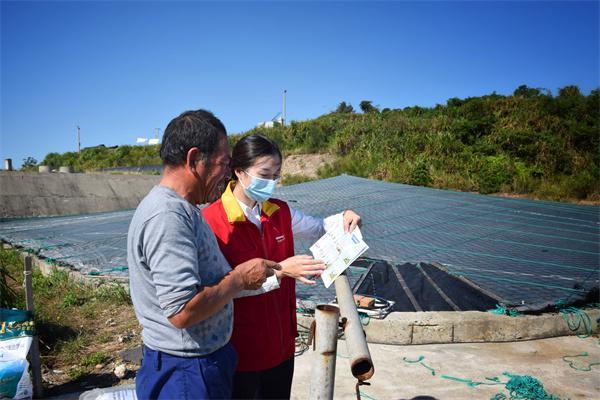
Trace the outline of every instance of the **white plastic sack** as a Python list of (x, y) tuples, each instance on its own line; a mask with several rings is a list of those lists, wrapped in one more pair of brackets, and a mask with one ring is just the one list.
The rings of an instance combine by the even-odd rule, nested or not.
[(96, 389), (82, 393), (79, 397), (79, 400), (137, 400), (135, 388), (135, 383), (130, 385), (125, 385), (113, 387), (108, 388)]
[(32, 385), (28, 370), (29, 364), (27, 360), (27, 355), (31, 346), (34, 329), (34, 324), (31, 312), (18, 310), (0, 309), (0, 398), (19, 399), (28, 399), (32, 398)]

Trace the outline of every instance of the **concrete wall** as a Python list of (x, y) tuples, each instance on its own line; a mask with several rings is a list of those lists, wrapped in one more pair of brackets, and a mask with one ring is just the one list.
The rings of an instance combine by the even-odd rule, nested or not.
[(83, 174), (20, 172), (0, 171), (0, 218), (69, 215), (130, 209), (135, 208), (139, 202), (160, 180), (160, 176), (148, 175)]

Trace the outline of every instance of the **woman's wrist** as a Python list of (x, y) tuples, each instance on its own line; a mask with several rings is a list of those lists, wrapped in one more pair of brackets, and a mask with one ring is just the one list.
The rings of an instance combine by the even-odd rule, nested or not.
[(284, 260), (278, 263), (281, 267), (281, 269), (280, 270), (276, 270), (275, 273), (278, 279), (281, 280), (282, 277), (286, 277), (289, 276), (289, 266), (287, 262), (286, 261), (288, 260)]

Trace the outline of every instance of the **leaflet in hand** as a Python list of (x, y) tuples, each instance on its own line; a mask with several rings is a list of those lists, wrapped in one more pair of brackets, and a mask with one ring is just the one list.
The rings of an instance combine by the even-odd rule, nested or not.
[(329, 287), (334, 280), (353, 262), (366, 251), (369, 247), (363, 240), (362, 235), (358, 226), (350, 233), (344, 232), (342, 221), (336, 221), (335, 225), (330, 228), (319, 240), (309, 248), (315, 259), (321, 260), (327, 265), (321, 276), (325, 287)]

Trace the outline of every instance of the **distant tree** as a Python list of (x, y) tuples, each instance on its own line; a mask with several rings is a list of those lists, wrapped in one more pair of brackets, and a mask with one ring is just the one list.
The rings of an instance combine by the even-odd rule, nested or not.
[(61, 154), (54, 152), (47, 154), (42, 163), (42, 165), (45, 165), (51, 168), (51, 169), (55, 169), (59, 168), (62, 164), (62, 158), (63, 158)]
[(348, 104), (344, 101), (342, 101), (338, 106), (335, 112), (338, 113), (353, 113), (354, 111), (353, 107), (349, 102)]
[(578, 86), (572, 85), (570, 86), (566, 86), (560, 89), (559, 88), (559, 92), (558, 97), (563, 99), (570, 98), (574, 98), (578, 99), (582, 97), (582, 95)]
[(27, 158), (23, 158), (23, 161), (21, 169), (23, 171), (28, 171), (35, 170), (35, 167), (36, 169), (38, 163), (36, 159), (32, 157), (25, 157)]
[[(504, 98), (506, 96), (498, 94), (496, 91), (494, 91), (490, 94), (482, 97), (490, 100), (496, 100)], [(546, 90), (544, 89), (537, 89), (540, 90)]]
[(516, 97), (530, 98), (540, 96), (541, 92), (541, 90), (536, 88), (531, 88), (526, 85), (520, 85), (512, 94)]
[(586, 116), (586, 112), (585, 99), (577, 86), (571, 85), (559, 89), (558, 95), (556, 98), (557, 113), (561, 116), (571, 118), (574, 122), (583, 120)]
[(463, 100), (462, 100), (459, 98), (456, 97), (448, 99), (447, 104), (448, 107), (459, 107), (463, 104)]
[(593, 90), (592, 90), (586, 100), (588, 109), (588, 113), (592, 121), (598, 121), (600, 112), (600, 89), (598, 88)]
[(368, 101), (364, 100), (360, 102), (360, 109), (364, 112), (362, 113), (379, 112), (379, 109), (375, 106), (372, 105), (372, 101)]

